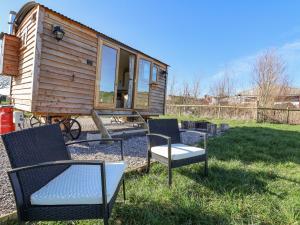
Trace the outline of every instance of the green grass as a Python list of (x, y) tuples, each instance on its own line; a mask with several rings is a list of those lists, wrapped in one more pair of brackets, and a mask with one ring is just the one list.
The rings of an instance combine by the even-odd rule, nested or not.
[[(246, 122), (236, 121), (226, 121), (232, 128), (225, 135), (211, 139), (208, 144), (209, 152), (209, 177), (203, 177), (203, 164), (196, 164), (175, 169), (173, 175), (173, 186), (170, 190), (167, 185), (167, 171), (165, 167), (159, 164), (154, 164), (149, 175), (142, 172), (133, 172), (127, 175), (126, 179), (128, 200), (126, 204), (116, 204), (109, 224), (151, 225), (168, 225), (178, 224), (182, 225), (199, 224), (280, 224), (284, 225), (293, 224), (300, 224), (300, 126), (264, 124), (257, 124), (251, 121)], [(82, 221), (75, 224), (95, 224), (97, 221)], [(66, 223), (39, 223), (43, 224), (68, 224)]]

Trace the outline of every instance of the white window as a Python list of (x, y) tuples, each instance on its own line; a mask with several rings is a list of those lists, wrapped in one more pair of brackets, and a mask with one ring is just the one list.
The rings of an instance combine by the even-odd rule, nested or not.
[(152, 70), (152, 74), (151, 81), (154, 83), (158, 81), (158, 76), (159, 70), (158, 66), (154, 65), (153, 64)]

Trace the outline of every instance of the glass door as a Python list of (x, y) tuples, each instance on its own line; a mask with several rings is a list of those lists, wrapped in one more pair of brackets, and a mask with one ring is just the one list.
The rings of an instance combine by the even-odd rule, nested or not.
[(101, 55), (101, 59), (100, 74), (97, 93), (97, 106), (105, 108), (114, 108), (116, 103), (116, 81), (118, 58), (118, 49), (112, 47), (105, 44), (102, 45)]
[(127, 109), (132, 108), (133, 91), (133, 84), (135, 68), (135, 60), (136, 56), (134, 55), (130, 55), (129, 58), (129, 73), (128, 90), (128, 100), (126, 106)]
[(151, 62), (148, 61), (144, 59), (140, 59), (139, 62), (138, 72), (136, 93), (135, 98), (135, 108), (138, 109), (148, 109), (149, 103), (149, 86), (151, 71)]

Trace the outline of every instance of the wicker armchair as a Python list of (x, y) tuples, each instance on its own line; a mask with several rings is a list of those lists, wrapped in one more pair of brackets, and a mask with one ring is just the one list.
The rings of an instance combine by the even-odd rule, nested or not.
[[(3, 135), (2, 137), (10, 162), (12, 169), (8, 173), (13, 190), (16, 204), (19, 223), (23, 223), (27, 221), (49, 221), (70, 220), (93, 219), (103, 219), (105, 225), (107, 225), (118, 192), (123, 182), (123, 196), (125, 201), (124, 171), (126, 166), (124, 162), (108, 163), (96, 160), (92, 161), (82, 161), (72, 160), (65, 144), (59, 125), (55, 124), (15, 132)], [(123, 161), (122, 139), (102, 139), (100, 140), (91, 140), (104, 142), (111, 141), (120, 142), (121, 158)], [(66, 145), (91, 141), (83, 141), (73, 142)]]
[(193, 164), (191, 163), (205, 162), (204, 172), (206, 177), (208, 174), (208, 166), (207, 149), (206, 145), (207, 141), (207, 137), (206, 133), (202, 132), (194, 131), (182, 131), (185, 132), (191, 132), (196, 133), (204, 137), (204, 148), (200, 148), (186, 145), (181, 143), (181, 139), (180, 135), (181, 131), (179, 130), (178, 123), (176, 119), (150, 119), (148, 122), (149, 129), (148, 138), (148, 172), (150, 169), (150, 163), (151, 157), (163, 164), (168, 166), (168, 182), (170, 187), (172, 183), (172, 168), (180, 167), (186, 165)]

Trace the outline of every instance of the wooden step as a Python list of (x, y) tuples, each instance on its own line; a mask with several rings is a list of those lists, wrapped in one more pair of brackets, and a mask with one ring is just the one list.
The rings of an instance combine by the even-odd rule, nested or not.
[(149, 131), (146, 129), (137, 129), (133, 130), (127, 130), (114, 132), (110, 134), (112, 138), (113, 137), (126, 135), (130, 135), (141, 134), (146, 133)]
[(100, 117), (98, 116), (97, 111), (93, 110), (92, 113), (92, 117), (94, 121), (94, 122), (97, 127), (99, 131), (102, 136), (102, 138), (111, 138), (111, 137), (107, 130), (103, 124), (103, 123)]
[(136, 118), (140, 117), (140, 115), (134, 114), (117, 114), (119, 115), (113, 114), (98, 114), (98, 116), (105, 117), (116, 117), (120, 118), (118, 117), (126, 118), (124, 117), (131, 118)]
[(140, 115), (136, 114), (132, 111), (120, 111), (104, 110), (97, 110), (97, 114), (100, 116), (138, 116)]
[(120, 125), (120, 126), (124, 125), (122, 126), (131, 125), (141, 125), (145, 123), (143, 122), (122, 122), (118, 123), (114, 121), (111, 123), (105, 123), (102, 125), (107, 126), (116, 126)]
[[(93, 110), (93, 118), (99, 130), (103, 137), (107, 137), (109, 138), (118, 136), (127, 135), (142, 134), (148, 132), (148, 127), (146, 122), (142, 116), (137, 111), (123, 110), (125, 111), (107, 110)], [(132, 121), (123, 121), (118, 118), (137, 118)]]

